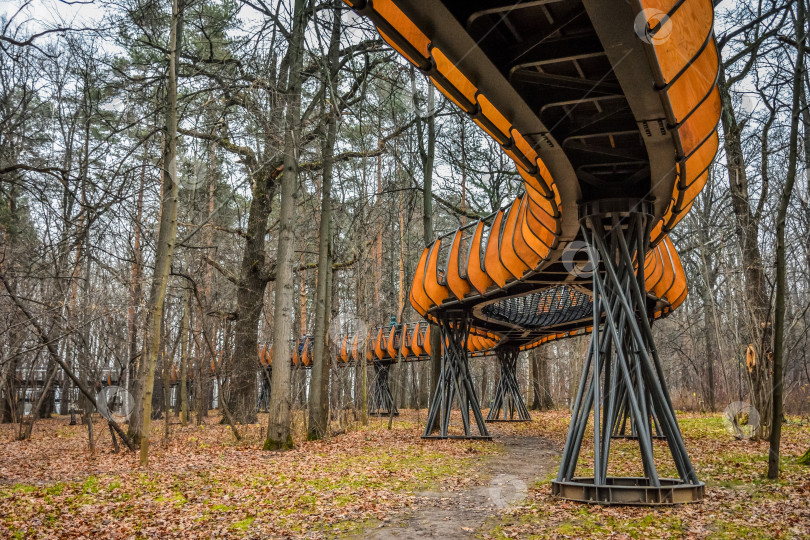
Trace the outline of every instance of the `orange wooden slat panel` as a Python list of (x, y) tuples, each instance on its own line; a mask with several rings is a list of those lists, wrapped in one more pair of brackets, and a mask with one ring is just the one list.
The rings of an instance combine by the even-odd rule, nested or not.
[(688, 186), (704, 171), (708, 168), (716, 156), (719, 146), (719, 136), (717, 130), (712, 130), (708, 138), (702, 142), (700, 146), (686, 159), (684, 175), (683, 184)]
[(670, 229), (674, 228), (679, 222), (683, 220), (691, 209), (694, 202), (694, 200), (688, 203), (679, 213), (674, 215), (674, 219), (672, 219), (669, 228)]
[(449, 288), (456, 297), (461, 301), (471, 290), (471, 286), (469, 282), (461, 276), (460, 269), (460, 248), (463, 231), (457, 230), (453, 238), (453, 242), (451, 247), (446, 274), (447, 283)]
[(684, 155), (690, 155), (698, 146), (715, 128), (720, 117), (721, 107), (720, 95), (716, 86), (709, 96), (689, 117), (678, 129), (678, 133), (680, 137)]
[(655, 248), (649, 251), (646, 257), (650, 264), (650, 266), (645, 268), (645, 285), (648, 291), (654, 289), (661, 279), (663, 275), (663, 260), (660, 249), (661, 244), (659, 243)]
[(538, 254), (544, 256), (548, 254), (555, 241), (555, 235), (548, 227), (559, 227), (559, 222), (541, 210), (535, 213), (536, 207), (531, 199), (527, 207), (524, 231), (524, 236), (527, 241)]
[(467, 265), (467, 278), (472, 285), (480, 294), (484, 294), (488, 288), (494, 284), (494, 282), (484, 269), (481, 259), (482, 242), (484, 241), (484, 222), (480, 219), (474, 233), (471, 243), (470, 252)]
[(441, 285), (438, 266), (438, 261), (442, 243), (442, 239), (437, 239), (431, 247), (428, 257), (424, 274), (424, 288), (427, 295), (431, 301), (431, 307), (434, 305), (441, 305), (442, 302), (451, 296), (451, 292), (447, 286)]
[(398, 352), (395, 346), (396, 334), (397, 329), (395, 325), (393, 325), (388, 335), (386, 342), (386, 351), (390, 358), (396, 359), (398, 355)]
[(487, 97), (479, 92), (476, 97), (483, 117), (491, 124), (491, 127), (478, 119), (473, 120), (494, 139), (503, 145), (511, 143), (511, 131), (512, 125), (495, 106), (491, 103)]
[[(463, 73), (461, 73), (458, 69), (439, 48), (433, 47), (430, 51), (437, 69), (442, 75), (469, 103), (475, 105), (477, 88)], [(470, 113), (471, 107), (461, 107)]]
[(428, 355), (430, 355), (432, 349), (430, 341), (431, 327), (430, 325), (427, 325), (422, 343), (424, 352)]
[(663, 242), (666, 246), (672, 261), (674, 273), (673, 282), (666, 294), (667, 300), (675, 307), (676, 300), (682, 301), (686, 294), (687, 288), (686, 278), (682, 264), (673, 244), (668, 235)]
[(504, 214), (504, 210), (500, 210), (497, 214), (488, 235), (485, 254), (485, 262), (484, 267), (487, 274), (498, 286), (503, 287), (512, 276), (502, 263), (500, 259), (500, 236)]
[[(546, 256), (542, 256), (533, 249), (526, 239), (524, 228), (526, 224), (526, 217), (530, 200), (528, 195), (523, 195), (518, 215), (518, 219), (514, 229), (513, 242), (515, 252), (526, 265), (530, 269), (535, 269)], [(535, 237), (531, 233), (530, 236)]]
[[(674, 79), (701, 49), (705, 43), (713, 24), (713, 8), (711, 0), (687, 0), (682, 3), (652, 40), (656, 55), (664, 80), (668, 83)], [(646, 12), (652, 14), (655, 12)]]
[(305, 366), (309, 366), (311, 363), (311, 347), (312, 343), (310, 337), (303, 337), (303, 344), (301, 358), (302, 364)]
[(651, 292), (658, 298), (664, 298), (666, 291), (673, 285), (675, 269), (668, 249), (666, 245), (666, 239), (658, 245), (657, 249), (661, 255), (663, 272), (661, 279), (656, 283)]
[(531, 188), (539, 195), (544, 198), (551, 193), (551, 190), (542, 179), (542, 177), (539, 173), (531, 174), (521, 168), (518, 168), (518, 172), (526, 185), (527, 189)]
[(666, 92), (672, 108), (676, 123), (682, 122), (690, 112), (694, 110), (705, 97), (716, 82), (718, 70), (718, 56), (716, 46), (713, 38), (698, 58), (673, 84)]
[(349, 361), (349, 353), (348, 346), (349, 334), (346, 334), (342, 342), (340, 353), (340, 357), (343, 362), (346, 363)]
[(383, 332), (383, 328), (380, 328), (375, 339), (374, 346), (374, 352), (377, 359), (381, 360), (385, 358), (385, 354)]
[(420, 29), (398, 7), (393, 0), (375, 0), (372, 5), (373, 9), (379, 14), (415, 49), (426, 59), (429, 57), (429, 49), (430, 41)]
[[(401, 353), (403, 357), (408, 358), (412, 356), (413, 354), (411, 350), (411, 342), (409, 336), (409, 331), (408, 324), (404, 323), (402, 328), (401, 339)], [(411, 331), (411, 335), (413, 334)]]
[(395, 40), (388, 36), (382, 29), (378, 28), (378, 31), (380, 35), (386, 42), (389, 45), (393, 48), (402, 56), (412, 64), (416, 66), (419, 66), (421, 62), (411, 55), (406, 52), (397, 44)]
[(424, 351), (422, 344), (422, 340), (421, 336), (424, 326), (428, 323), (421, 322), (417, 322), (415, 327), (413, 336), (411, 344), (411, 349), (414, 355), (418, 357), (422, 355)]
[(426, 247), (421, 256), (414, 275), (409, 296), (411, 304), (420, 315), (424, 316), (429, 308), (431, 303), (424, 288), (424, 278), (428, 255), (430, 251), (430, 247)]
[(517, 198), (512, 204), (507, 213), (501, 237), (499, 253), (501, 261), (504, 266), (515, 279), (521, 279), (525, 271), (529, 270), (529, 266), (519, 257), (515, 250), (513, 241), (514, 237), (515, 227), (518, 221), (521, 199)]
[(708, 180), (709, 170), (707, 169), (694, 181), (683, 192), (682, 200), (678, 207), (678, 211), (682, 212), (684, 208), (691, 205), (695, 198), (703, 188)]
[(362, 354), (360, 350), (360, 332), (356, 332), (353, 339), (352, 346), (351, 355), (353, 360), (358, 361), (362, 358)]
[(641, 0), (641, 4), (644, 9), (649, 9), (649, 8), (668, 13), (669, 11), (679, 0)]

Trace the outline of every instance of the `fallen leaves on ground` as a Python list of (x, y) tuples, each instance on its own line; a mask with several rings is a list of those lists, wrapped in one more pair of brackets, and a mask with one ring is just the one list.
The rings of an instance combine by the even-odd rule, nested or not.
[[(490, 538), (804, 538), (810, 537), (810, 468), (796, 463), (797, 459), (810, 445), (810, 421), (793, 417), (783, 426), (781, 452), (781, 473), (779, 481), (766, 480), (768, 441), (735, 440), (724, 425), (721, 414), (678, 413), (678, 417), (688, 453), (700, 479), (706, 483), (706, 497), (702, 502), (684, 505), (657, 507), (602, 506), (559, 500), (551, 496), (550, 478), (544, 479), (531, 489), (525, 502), (490, 521), (484, 536)], [(569, 419), (567, 411), (533, 414), (533, 422), (519, 426), (521, 434), (547, 436), (562, 449)], [(613, 440), (608, 474), (616, 476), (642, 476), (637, 441)], [(661, 476), (677, 477), (665, 441), (655, 441), (654, 451)], [(592, 475), (593, 439), (586, 436), (582, 448), (577, 476)]]
[[(88, 453), (85, 426), (70, 426), (64, 417), (37, 422), (32, 441), (13, 441), (13, 426), (0, 426), (0, 537), (148, 538), (273, 537), (317, 537), (361, 534), (369, 526), (434, 503), (418, 494), (428, 489), (462, 493), (486, 482), (486, 460), (497, 459), (502, 447), (497, 442), (420, 440), (425, 411), (404, 411), (388, 431), (385, 418), (324, 441), (301, 443), (291, 452), (275, 453), (261, 451), (261, 424), (241, 427), (246, 439), (238, 444), (214, 416), (204, 426), (171, 426), (171, 438), (162, 439), (163, 424), (156, 426), (149, 468), (139, 468), (136, 454), (110, 452), (109, 434), (96, 425), (98, 452)], [(550, 496), (550, 478), (538, 478), (525, 500), (498, 512), (481, 530), (464, 532), (488, 538), (552, 538), (781, 537), (810, 537), (810, 467), (797, 465), (796, 460), (810, 445), (810, 422), (793, 417), (783, 428), (782, 475), (778, 482), (764, 479), (768, 443), (733, 439), (723, 425), (721, 415), (678, 414), (688, 451), (700, 478), (707, 483), (706, 498), (702, 503), (667, 507), (602, 507), (559, 500)], [(531, 423), (498, 424), (499, 435), (538, 436), (561, 451), (569, 421), (568, 411), (535, 412)], [(641, 471), (634, 442), (616, 441), (612, 449), (610, 475), (634, 475)], [(674, 474), (664, 442), (655, 442), (661, 475)], [(578, 474), (587, 474), (593, 442), (585, 437)]]
[[(466, 465), (488, 449), (486, 443), (462, 441), (422, 441), (417, 423), (398, 419), (390, 432), (379, 419), (365, 428), (322, 441), (301, 443), (293, 451), (278, 453), (261, 451), (260, 426), (241, 426), (247, 442), (236, 444), (227, 427), (218, 425), (216, 417), (199, 427), (173, 425), (171, 439), (161, 440), (162, 424), (156, 428), (149, 468), (139, 468), (136, 453), (115, 454), (106, 449), (89, 454), (84, 426), (69, 426), (66, 417), (38, 421), (32, 441), (12, 441), (11, 425), (0, 427), (4, 447), (0, 453), (0, 537), (148, 538), (241, 536), (258, 537), (322, 536), (350, 532), (418, 503), (417, 491), (430, 488), (456, 489), (474, 480), (463, 473)], [(111, 446), (108, 434), (97, 446)]]

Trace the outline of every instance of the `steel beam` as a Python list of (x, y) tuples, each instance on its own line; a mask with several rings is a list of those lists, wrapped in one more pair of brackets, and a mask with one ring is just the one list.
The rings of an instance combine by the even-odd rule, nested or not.
[[(593, 313), (594, 329), (579, 388), (557, 478), (552, 484), (552, 493), (562, 498), (601, 504), (672, 504), (703, 499), (705, 485), (699, 481), (687, 454), (668, 393), (651, 331), (644, 276), (644, 264), (653, 212), (651, 203), (644, 201), (608, 200), (585, 204), (580, 209), (582, 235), (588, 245), (593, 269)], [(626, 435), (628, 426), (632, 437), (638, 442), (644, 476), (639, 478), (607, 476), (612, 438)], [(574, 476), (581, 446), (592, 412), (594, 449), (593, 476), (585, 478)], [(678, 472), (678, 479), (659, 477), (653, 450), (653, 438), (664, 438)]]
[(390, 363), (383, 363), (375, 362), (373, 364), (375, 375), (371, 393), (369, 414), (377, 416), (389, 416), (393, 413), (394, 417), (399, 414), (393, 399), (389, 384), (389, 373)]
[(531, 421), (531, 417), (520, 392), (516, 377), (516, 368), (519, 349), (509, 347), (501, 347), (496, 350), (500, 372), (500, 377), (496, 388), (493, 402), (486, 419), (487, 422), (524, 421)]
[[(468, 323), (469, 315), (465, 310), (445, 312), (437, 323), (441, 333), (442, 351), (440, 376), (431, 402), (423, 438), (459, 438), (474, 439), (478, 438), (491, 439), (485, 424), (471, 376), (467, 352)], [(463, 431), (463, 435), (450, 435), (449, 430), (451, 419), (451, 411), (456, 403), (459, 407)], [(479, 434), (474, 435), (471, 429), (470, 414), (471, 412)]]

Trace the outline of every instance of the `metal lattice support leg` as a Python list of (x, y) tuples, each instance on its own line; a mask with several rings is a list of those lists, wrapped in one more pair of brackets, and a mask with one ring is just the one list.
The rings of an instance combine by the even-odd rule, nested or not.
[[(615, 438), (636, 439), (638, 435), (634, 423), (632, 422), (630, 405), (627, 390), (622, 381), (620, 379), (617, 401), (618, 405), (616, 408), (612, 423), (611, 437)], [(652, 398), (648, 389), (645, 396), (650, 425), (652, 429), (652, 437), (656, 439), (663, 439), (665, 438), (661, 430), (661, 426), (655, 409), (652, 404)], [(631, 373), (631, 383), (635, 378), (635, 373)]]
[[(649, 203), (641, 202), (632, 211), (626, 201), (600, 201), (581, 208), (582, 233), (588, 246), (593, 267), (593, 307), (594, 329), (573, 409), (572, 417), (557, 478), (552, 484), (552, 493), (563, 498), (600, 504), (670, 504), (696, 501), (703, 498), (705, 487), (698, 479), (684, 446), (653, 339), (648, 312), (643, 263), (636, 265), (634, 261), (645, 261), (652, 212)], [(607, 473), (612, 434), (619, 417), (624, 425), (628, 418), (638, 440), (644, 477), (609, 477)], [(679, 479), (659, 478), (653, 454), (653, 429), (659, 425), (678, 472)], [(594, 476), (586, 478), (574, 476), (584, 434), (588, 425), (593, 410)]]
[(398, 416), (398, 411), (395, 405), (389, 384), (389, 372), (390, 364), (373, 363), (375, 376), (371, 394), (371, 406), (370, 415), (383, 416), (390, 416), (393, 409), (393, 415)]
[[(463, 438), (467, 439), (480, 438), (491, 439), (484, 421), (471, 376), (467, 354), (468, 316), (466, 312), (460, 311), (447, 314), (439, 322), (443, 347), (440, 376), (430, 405), (425, 432), (422, 438)], [(459, 405), (464, 433), (463, 435), (449, 435), (448, 431), (452, 406), (457, 401)], [(472, 412), (479, 434), (474, 436), (471, 432), (470, 412)], [(438, 424), (438, 434), (431, 428)]]
[(520, 393), (516, 377), (516, 369), (519, 350), (515, 348), (508, 348), (504, 347), (496, 350), (500, 371), (500, 377), (495, 392), (494, 400), (486, 419), (487, 422), (510, 421), (531, 421), (530, 414)]

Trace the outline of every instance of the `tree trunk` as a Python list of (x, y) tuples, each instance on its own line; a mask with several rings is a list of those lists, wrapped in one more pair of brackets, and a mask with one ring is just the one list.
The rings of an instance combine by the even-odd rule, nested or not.
[[(428, 114), (423, 120), (417, 111), (419, 117), (416, 122), (419, 141), (419, 152), (422, 164), (423, 180), (423, 237), (426, 246), (434, 240), (433, 221), (432, 190), (433, 168), (434, 164), (436, 135), (435, 126), (435, 117), (433, 113), (435, 98), (434, 87), (430, 86), (428, 92)], [(441, 337), (438, 325), (433, 324), (431, 328), (430, 340), (431, 352), (430, 364), (431, 368), (430, 390), (435, 389), (438, 384), (441, 370)], [(412, 87), (415, 101), (416, 100), (415, 83), (414, 76), (412, 72)], [(418, 103), (414, 104), (418, 112)], [(431, 390), (430, 399), (434, 398)], [(423, 133), (426, 127), (427, 134)], [(438, 422), (438, 415), (435, 420)]]
[[(702, 210), (701, 221), (697, 228), (699, 262), (703, 275), (703, 286), (699, 288), (701, 298), (703, 306), (703, 321), (705, 345), (705, 355), (704, 368), (707, 379), (706, 397), (711, 411), (716, 412), (716, 395), (714, 375), (715, 365), (720, 356), (718, 337), (718, 322), (717, 309), (713, 295), (717, 274), (713, 266), (714, 257), (709, 251), (709, 213), (714, 211), (708, 199)], [(706, 190), (711, 191), (713, 182), (713, 172), (710, 171)]]
[(797, 45), (796, 62), (793, 80), (793, 90), (788, 155), (788, 168), (784, 187), (780, 197), (777, 215), (775, 306), (773, 375), (773, 415), (771, 421), (770, 447), (767, 474), (769, 479), (777, 479), (779, 475), (779, 464), (782, 420), (783, 416), (783, 373), (785, 346), (784, 342), (787, 280), (786, 275), (786, 220), (796, 176), (798, 153), (798, 132), (800, 109), (800, 95), (804, 90), (803, 80), (805, 44), (805, 0), (797, 0)]
[(325, 437), (328, 429), (329, 409), (329, 385), (331, 357), (329, 347), (329, 325), (331, 317), (332, 283), (332, 224), (331, 195), (333, 176), (334, 149), (337, 133), (337, 113), (335, 106), (339, 96), (336, 90), (337, 82), (341, 23), (340, 7), (333, 10), (334, 19), (328, 54), (329, 76), (329, 92), (324, 94), (329, 97), (327, 116), (326, 136), (322, 149), (322, 195), (319, 230), (319, 244), (314, 331), (313, 363), (311, 371), (308, 440), (316, 440)]
[[(145, 189), (146, 175), (146, 167), (148, 159), (147, 147), (145, 143), (142, 161), (140, 184), (136, 209), (136, 217), (133, 224), (133, 259), (130, 272), (128, 317), (127, 322), (128, 356), (125, 368), (128, 382), (126, 387), (131, 393), (136, 400), (142, 395), (141, 380), (138, 376), (138, 366), (141, 362), (136, 361), (138, 350), (138, 327), (141, 297), (142, 293), (142, 265), (143, 261), (141, 241), (141, 226), (143, 218), (143, 197)], [(139, 442), (141, 423), (140, 411), (136, 406), (129, 418), (128, 436)]]
[(541, 346), (530, 351), (532, 399), (530, 409), (535, 410), (548, 410), (553, 409), (554, 405), (551, 393), (551, 389), (548, 365), (547, 347)]
[(155, 260), (155, 269), (150, 289), (149, 310), (150, 321), (145, 349), (146, 359), (143, 388), (140, 462), (142, 466), (148, 465), (149, 438), (151, 431), (152, 402), (156, 365), (160, 349), (163, 308), (176, 238), (177, 227), (178, 193), (176, 152), (177, 138), (177, 61), (182, 42), (183, 18), (182, 0), (173, 0), (168, 59), (166, 113), (166, 141), (164, 159), (164, 183)]
[(751, 399), (762, 420), (754, 436), (763, 439), (769, 437), (772, 407), (771, 386), (772, 328), (770, 318), (770, 300), (763, 262), (758, 242), (760, 214), (751, 209), (741, 136), (742, 127), (738, 124), (734, 115), (730, 91), (726, 81), (726, 74), (721, 63), (718, 86), (723, 106), (721, 114), (732, 204), (735, 217), (735, 230), (741, 245), (741, 253), (744, 263), (744, 292), (749, 330), (755, 353), (753, 364), (748, 364), (747, 377), (751, 393)]
[(234, 359), (230, 380), (230, 392), (229, 407), (238, 423), (256, 423), (257, 386), (256, 378), (259, 367), (257, 346), (258, 340), (258, 326), (264, 303), (264, 292), (269, 279), (265, 274), (265, 240), (268, 220), (271, 210), (271, 205), (275, 190), (275, 184), (271, 181), (262, 179), (256, 182), (249, 210), (247, 237), (243, 254), (237, 291), (237, 309), (238, 317), (234, 326), (234, 338), (235, 342)]
[(189, 347), (190, 343), (189, 334), (190, 302), (190, 290), (185, 288), (183, 298), (183, 313), (181, 321), (180, 337), (181, 341), (180, 372), (179, 390), (180, 420), (182, 426), (186, 426), (188, 422), (189, 411), (187, 377), (188, 379)]
[(297, 205), (298, 166), (297, 159), (297, 146), (300, 140), (300, 119), (304, 32), (306, 20), (305, 10), (309, 3), (304, 0), (295, 0), (294, 6), (292, 38), (290, 42), (290, 57), (285, 126), (283, 170), (281, 181), (281, 197), (275, 293), (273, 340), (274, 352), (267, 436), (264, 446), (264, 450), (287, 449), (292, 448), (291, 421), (290, 362), (292, 357), (290, 336), (292, 328), (293, 310), (293, 264), (295, 212)]

